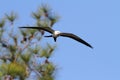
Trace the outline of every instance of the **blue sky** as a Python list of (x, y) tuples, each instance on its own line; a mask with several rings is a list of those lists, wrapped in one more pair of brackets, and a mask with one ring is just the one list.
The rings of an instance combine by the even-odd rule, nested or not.
[[(91, 49), (73, 40), (66, 38), (59, 38), (56, 44), (57, 44), (57, 48), (53, 57), (53, 59), (55, 63), (58, 67), (58, 73), (56, 77), (56, 80), (120, 80), (120, 42), (119, 44), (120, 38), (119, 39), (120, 31), (120, 4), (119, 6), (120, 1), (118, 0), (58, 0), (35, 0), (18, 0), (20, 1), (14, 0), (4, 0), (0, 2), (0, 17), (1, 17), (5, 14), (3, 13), (8, 13), (12, 11), (12, 10), (18, 13), (19, 13), (19, 18), (16, 22), (17, 25), (25, 25), (31, 23), (33, 21), (30, 17), (30, 15), (31, 11), (35, 11), (41, 4), (42, 3), (48, 3), (54, 11), (58, 13), (61, 17), (60, 21), (54, 25), (54, 29), (61, 30), (59, 31), (71, 32), (79, 36), (91, 44), (94, 48), (95, 49)], [(51, 42), (53, 42), (52, 38), (51, 40), (50, 38)]]

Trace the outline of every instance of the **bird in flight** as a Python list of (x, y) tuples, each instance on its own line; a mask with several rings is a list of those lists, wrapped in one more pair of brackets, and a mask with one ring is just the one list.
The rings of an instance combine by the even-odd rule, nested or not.
[(90, 44), (83, 40), (79, 37), (71, 33), (65, 33), (58, 31), (56, 31), (52, 29), (49, 27), (36, 27), (33, 26), (29, 27), (18, 27), (21, 28), (27, 28), (32, 29), (43, 30), (48, 32), (52, 34), (48, 36), (44, 36), (47, 37), (53, 37), (55, 42), (56, 42), (57, 38), (57, 37), (61, 36), (64, 37), (68, 37), (73, 39), (91, 48), (93, 48)]

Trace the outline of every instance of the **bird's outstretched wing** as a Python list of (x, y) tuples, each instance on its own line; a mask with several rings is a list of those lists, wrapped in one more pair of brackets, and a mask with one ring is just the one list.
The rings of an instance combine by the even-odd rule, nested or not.
[(43, 30), (48, 32), (52, 34), (53, 34), (54, 30), (49, 27), (37, 27), (31, 26), (33, 27), (18, 27), (21, 28), (25, 28), (34, 29)]
[(60, 36), (67, 37), (71, 38), (77, 41), (82, 43), (87, 46), (91, 48), (93, 48), (90, 44), (86, 42), (79, 37), (71, 33), (60, 33)]

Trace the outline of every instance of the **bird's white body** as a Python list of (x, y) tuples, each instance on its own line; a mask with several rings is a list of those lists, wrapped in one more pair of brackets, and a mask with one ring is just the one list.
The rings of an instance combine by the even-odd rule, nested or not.
[(58, 37), (61, 32), (59, 31), (54, 31), (53, 35), (54, 37)]

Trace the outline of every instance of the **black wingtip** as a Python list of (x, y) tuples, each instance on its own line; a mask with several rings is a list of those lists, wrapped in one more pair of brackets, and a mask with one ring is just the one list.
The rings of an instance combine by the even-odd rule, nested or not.
[(92, 47), (89, 43), (85, 42), (86, 43), (82, 43), (85, 45), (92, 49), (93, 49), (93, 45)]
[(90, 47), (92, 50), (93, 48), (94, 47), (89, 44), (86, 44), (86, 46)]
[(92, 49), (94, 48), (90, 45), (91, 44), (86, 43), (85, 45)]
[(92, 49), (94, 48), (90, 45), (89, 47)]
[(86, 42), (83, 42), (83, 44), (87, 46), (92, 49), (93, 49), (93, 45), (92, 47), (89, 43)]
[(21, 28), (28, 28), (26, 27), (18, 27)]
[(88, 47), (92, 49), (93, 49), (93, 46), (92, 46), (88, 43), (84, 41), (85, 42), (80, 42), (82, 43)]

